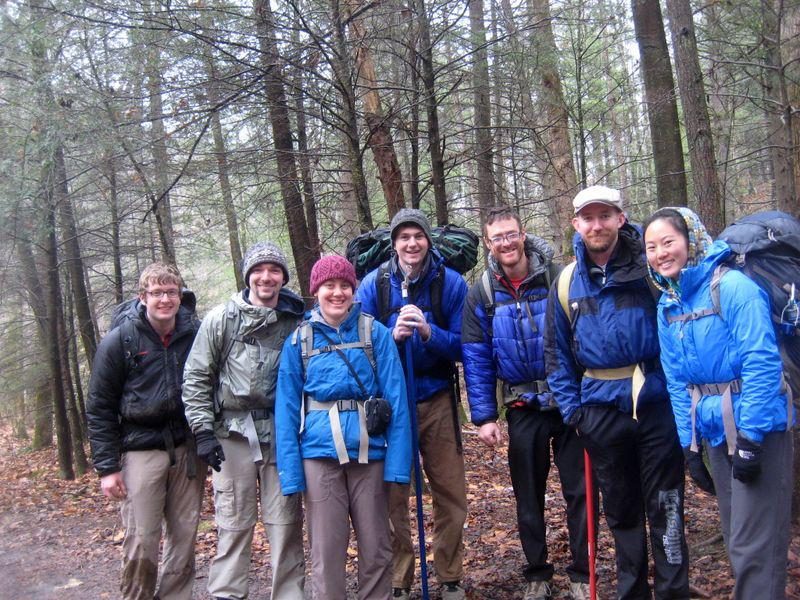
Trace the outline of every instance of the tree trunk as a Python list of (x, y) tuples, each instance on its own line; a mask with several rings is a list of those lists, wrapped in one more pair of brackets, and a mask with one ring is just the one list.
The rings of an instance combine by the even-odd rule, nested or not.
[(334, 28), (335, 47), (331, 58), (335, 81), (334, 87), (338, 90), (341, 99), (340, 112), (341, 127), (344, 135), (348, 168), (353, 192), (355, 194), (359, 228), (362, 233), (374, 228), (363, 165), (356, 109), (356, 95), (352, 80), (352, 70), (350, 64), (342, 16), (340, 0), (331, 0), (332, 19)]
[(631, 0), (635, 30), (640, 55), (642, 76), (644, 83), (656, 176), (656, 193), (659, 207), (668, 206), (687, 206), (687, 188), (679, 119), (672, 70), (659, 0)]
[[(538, 71), (541, 81), (540, 95), (545, 115), (546, 123), (545, 133), (550, 161), (544, 176), (544, 192), (560, 225), (570, 222), (572, 216), (571, 201), (577, 190), (577, 181), (572, 156), (571, 142), (569, 136), (569, 120), (557, 65), (557, 50), (554, 38), (548, 0), (532, 0), (534, 23), (534, 38), (538, 53)], [(569, 253), (571, 244), (568, 236), (562, 236), (561, 245), (562, 254)]]
[[(304, 209), (310, 242), (315, 252), (321, 252), (316, 206), (316, 198), (313, 180), (307, 132), (307, 120), (305, 102), (305, 81), (302, 68), (296, 66), (294, 70), (293, 81), (294, 97), (297, 126), (298, 160), (302, 184)], [(293, 37), (299, 43), (299, 27), (293, 31)]]
[(222, 205), (226, 220), (230, 253), (237, 289), (242, 291), (246, 286), (242, 271), (242, 250), (239, 235), (238, 221), (229, 178), (229, 170), (226, 146), (219, 112), (222, 108), (218, 89), (219, 83), (219, 78), (213, 57), (206, 57), (206, 64), (209, 80), (207, 91), (211, 114), (211, 125), (218, 176), (222, 198)]
[(491, 207), (495, 205), (493, 157), (493, 142), (490, 100), (490, 87), (483, 0), (469, 0), (471, 42), (474, 59), (473, 72), (473, 85), (475, 136), (475, 148), (474, 152), (477, 164), (477, 178), (478, 200), (482, 215), (486, 214)]
[(261, 61), (264, 72), (266, 98), (269, 112), (276, 155), (280, 187), (299, 284), (303, 295), (309, 297), (309, 283), (311, 267), (319, 257), (318, 249), (313, 246), (308, 234), (302, 197), (300, 192), (287, 104), (280, 65), (280, 57), (274, 32), (273, 16), (268, 0), (254, 0), (254, 10), (261, 53)]
[[(780, 22), (782, 43), (780, 48), (784, 79), (789, 107), (800, 107), (800, 3), (785, 3), (783, 10), (783, 17)], [(800, 194), (800, 126), (792, 113), (792, 138), (794, 177), (794, 185), (796, 195)], [(800, 214), (800, 206), (794, 206), (788, 211), (795, 215)], [(800, 478), (795, 477), (796, 484), (800, 487)], [(795, 466), (800, 470), (799, 461), (795, 459)], [(799, 452), (798, 443), (794, 448)]]
[(418, 41), (418, 49), (422, 70), (422, 81), (424, 89), (424, 101), (427, 114), (429, 151), (431, 159), (431, 181), (434, 192), (437, 225), (445, 225), (448, 221), (448, 203), (445, 187), (445, 172), (443, 154), (443, 144), (439, 128), (438, 109), (438, 103), (435, 91), (435, 76), (433, 60), (433, 50), (431, 38), (430, 24), (424, 0), (414, 0), (413, 5), (419, 30)]
[(119, 202), (117, 190), (116, 165), (116, 160), (112, 151), (107, 149), (103, 165), (103, 172), (108, 185), (108, 201), (111, 218), (111, 247), (114, 276), (113, 283), (116, 304), (122, 303), (124, 297), (123, 278), (121, 259), (120, 225)]
[(714, 147), (708, 113), (702, 73), (699, 62), (691, 8), (689, 0), (666, 0), (667, 9), (683, 110), (692, 169), (692, 177), (695, 196), (697, 200), (697, 212), (711, 235), (716, 236), (724, 226), (724, 210), (716, 168)]
[(388, 120), (384, 114), (378, 89), (376, 72), (371, 50), (366, 41), (367, 37), (363, 18), (353, 16), (363, 9), (363, 0), (347, 0), (349, 13), (348, 17), (350, 33), (356, 44), (355, 61), (358, 83), (366, 89), (366, 93), (362, 96), (364, 104), (364, 118), (369, 129), (367, 143), (373, 154), (386, 201), (389, 220), (405, 205), (405, 199), (403, 189), (403, 177), (395, 149), (392, 135)]
[(797, 196), (794, 179), (793, 140), (793, 110), (789, 101), (781, 55), (781, 36), (782, 0), (761, 0), (762, 20), (762, 37), (765, 53), (765, 66), (762, 84), (764, 88), (767, 126), (767, 142), (770, 152), (774, 182), (774, 192), (778, 209), (792, 213), (797, 209)]
[(154, 179), (156, 183), (155, 192), (150, 196), (152, 212), (156, 220), (161, 246), (162, 261), (177, 265), (170, 202), (170, 186), (169, 169), (170, 161), (166, 143), (167, 136), (164, 121), (162, 93), (163, 82), (159, 34), (159, 30), (148, 30), (145, 67), (146, 84), (148, 93), (148, 115), (151, 126), (150, 131), (150, 148), (154, 162)]

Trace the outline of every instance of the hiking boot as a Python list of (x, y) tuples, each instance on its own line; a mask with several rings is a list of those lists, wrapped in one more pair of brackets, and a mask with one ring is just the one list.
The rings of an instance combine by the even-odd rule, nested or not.
[(459, 585), (459, 582), (446, 582), (442, 588), (441, 596), (442, 600), (465, 600), (466, 597), (464, 588)]
[(405, 600), (410, 600), (410, 589), (404, 588), (393, 588), (392, 598), (396, 599)]
[(588, 583), (580, 582), (574, 582), (570, 581), (570, 598), (573, 600), (590, 600), (590, 586)]
[(524, 600), (550, 600), (552, 592), (549, 582), (545, 581), (532, 581), (527, 584), (524, 596)]

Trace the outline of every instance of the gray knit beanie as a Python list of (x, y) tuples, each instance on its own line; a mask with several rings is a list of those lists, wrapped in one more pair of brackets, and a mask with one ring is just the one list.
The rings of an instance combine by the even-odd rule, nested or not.
[(286, 257), (276, 244), (268, 242), (259, 242), (250, 247), (246, 252), (243, 261), (242, 269), (244, 273), (245, 284), (248, 285), (248, 281), (250, 272), (256, 265), (264, 263), (271, 263), (280, 266), (284, 274), (284, 285), (288, 283), (289, 279), (288, 263)]
[(404, 225), (414, 225), (420, 227), (425, 234), (431, 247), (433, 246), (432, 233), (431, 226), (429, 221), (422, 211), (415, 209), (402, 208), (396, 214), (391, 221), (390, 226), (390, 236), (393, 243), (399, 228)]

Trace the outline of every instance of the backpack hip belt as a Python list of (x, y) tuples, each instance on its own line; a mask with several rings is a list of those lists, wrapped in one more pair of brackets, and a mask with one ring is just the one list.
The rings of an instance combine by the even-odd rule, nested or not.
[[(541, 380), (534, 380), (536, 381), (525, 382), (512, 385), (504, 382), (502, 386), (503, 400), (505, 406), (507, 407), (521, 401), (519, 397), (527, 393), (534, 394), (539, 394), (551, 392), (547, 381)], [(551, 398), (549, 407), (544, 407), (538, 406), (539, 410), (550, 410), (559, 408), (554, 398)]]
[(632, 405), (632, 416), (634, 420), (638, 420), (637, 413), (637, 408), (640, 394), (645, 382), (645, 366), (641, 363), (617, 368), (593, 369), (588, 367), (584, 373), (584, 377), (605, 381), (610, 381), (627, 379), (631, 379)]
[(368, 464), (369, 437), (367, 431), (366, 414), (364, 406), (365, 400), (345, 399), (326, 401), (319, 401), (308, 395), (305, 400), (305, 412), (316, 411), (327, 411), (334, 444), (340, 466), (350, 462), (339, 418), (339, 411), (357, 411), (359, 423), (359, 440), (358, 463), (363, 464)]

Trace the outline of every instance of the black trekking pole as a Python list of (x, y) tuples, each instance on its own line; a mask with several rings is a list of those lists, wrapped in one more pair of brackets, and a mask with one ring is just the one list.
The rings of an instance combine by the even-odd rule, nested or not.
[[(418, 427), (416, 405), (416, 385), (413, 367), (412, 335), (405, 340), (405, 358), (406, 366), (407, 398), (411, 422), (411, 432), (416, 502), (420, 563), (420, 575), (423, 600), (429, 600), (428, 589), (427, 564), (425, 542), (423, 505), (422, 496), (422, 477), (419, 450)], [(404, 306), (409, 304), (408, 289), (408, 274), (407, 272), (401, 286)]]

